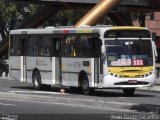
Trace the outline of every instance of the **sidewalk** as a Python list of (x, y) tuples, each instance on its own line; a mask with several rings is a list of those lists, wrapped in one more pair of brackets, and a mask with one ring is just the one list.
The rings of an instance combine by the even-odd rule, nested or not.
[(4, 77), (0, 76), (0, 80), (13, 80), (13, 79), (8, 77)]
[(160, 86), (160, 78), (157, 78), (156, 83), (156, 85)]
[(156, 92), (160, 92), (160, 79), (159, 77), (156, 81), (156, 84), (152, 87), (148, 87), (138, 88), (137, 90), (151, 91)]

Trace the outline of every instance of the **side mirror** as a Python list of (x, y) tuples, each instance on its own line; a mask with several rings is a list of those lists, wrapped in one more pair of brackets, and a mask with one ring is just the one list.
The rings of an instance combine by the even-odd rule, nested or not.
[(101, 46), (101, 52), (102, 54), (106, 54), (106, 48), (103, 44), (103, 46)]
[(103, 46), (101, 46), (101, 51), (102, 55), (101, 58), (103, 61), (104, 63), (106, 60), (106, 48), (103, 44)]
[(152, 42), (155, 55), (156, 58), (158, 55), (155, 42), (153, 40)]

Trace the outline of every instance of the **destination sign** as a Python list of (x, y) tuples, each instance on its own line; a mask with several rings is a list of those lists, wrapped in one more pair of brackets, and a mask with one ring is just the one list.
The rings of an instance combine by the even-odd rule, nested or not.
[(109, 30), (111, 31), (106, 31), (104, 37), (105, 38), (150, 38), (150, 32), (146, 30)]

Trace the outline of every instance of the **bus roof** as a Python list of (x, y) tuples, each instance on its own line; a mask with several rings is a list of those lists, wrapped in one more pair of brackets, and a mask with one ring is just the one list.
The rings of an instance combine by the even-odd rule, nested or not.
[(147, 28), (141, 27), (125, 26), (114, 26), (98, 25), (96, 26), (86, 26), (78, 28), (74, 28), (73, 26), (69, 27), (70, 26), (63, 27), (65, 26), (61, 27), (48, 27), (44, 28), (30, 29), (22, 29), (12, 30), (11, 29), (10, 34), (51, 34), (66, 33), (99, 33), (99, 31), (114, 30), (141, 30), (145, 29), (148, 30)]
[(46, 28), (29, 29), (22, 29), (12, 30), (11, 29), (10, 34), (47, 34), (62, 33), (95, 33), (97, 32), (98, 34), (98, 29), (94, 29), (90, 27), (82, 28), (65, 27), (61, 28), (63, 27), (54, 27), (56, 28), (52, 27), (48, 27)]

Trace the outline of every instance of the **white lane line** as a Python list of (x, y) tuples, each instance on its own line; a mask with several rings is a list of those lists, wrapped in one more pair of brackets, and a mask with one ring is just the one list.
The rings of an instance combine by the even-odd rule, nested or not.
[(116, 97), (118, 98), (125, 99), (127, 97)]
[(11, 104), (0, 103), (0, 105), (7, 106), (11, 106), (15, 107), (17, 105)]
[(11, 93), (20, 93), (33, 94), (53, 94), (51, 95), (59, 94), (63, 94), (61, 95), (65, 94), (69, 94), (68, 93), (54, 92), (40, 91), (8, 91)]

